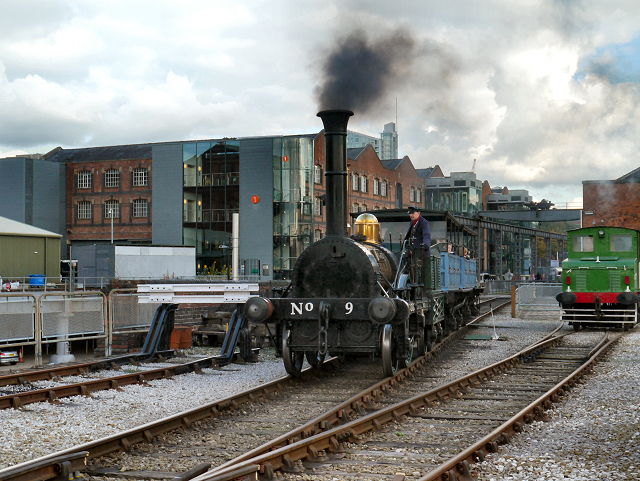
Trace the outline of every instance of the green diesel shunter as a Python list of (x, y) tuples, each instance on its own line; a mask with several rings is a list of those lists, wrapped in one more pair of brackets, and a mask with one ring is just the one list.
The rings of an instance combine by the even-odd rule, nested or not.
[(629, 329), (637, 323), (638, 297), (638, 285), (639, 231), (616, 227), (588, 227), (568, 231), (569, 250), (568, 257), (562, 264), (563, 292), (555, 296), (563, 310), (562, 319), (568, 321), (576, 331), (585, 326), (598, 327), (596, 326)]

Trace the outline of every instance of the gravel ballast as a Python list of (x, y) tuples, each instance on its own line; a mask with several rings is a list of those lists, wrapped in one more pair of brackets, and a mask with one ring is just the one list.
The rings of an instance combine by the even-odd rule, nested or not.
[[(637, 365), (640, 332), (630, 333), (608, 356), (608, 362), (597, 365), (595, 374), (589, 377), (588, 385), (574, 388), (568, 397), (557, 409), (550, 411), (551, 422), (528, 425), (524, 434), (519, 435), (480, 465), (475, 466), (481, 480), (524, 479), (636, 479), (639, 470), (637, 422), (640, 392)], [(275, 357), (272, 349), (263, 349), (258, 364), (231, 365), (219, 370), (205, 369), (203, 375), (189, 374), (151, 382), (145, 386), (126, 386), (121, 390), (100, 391), (91, 398), (77, 397), (64, 399), (61, 404), (38, 403), (27, 405), (25, 410), (0, 410), (0, 420), (6, 434), (0, 442), (0, 469), (123, 431), (204, 404), (212, 402), (285, 375), (281, 359)], [(542, 337), (558, 324), (557, 320), (531, 322), (513, 319), (507, 314), (497, 314), (484, 322), (485, 327), (475, 328), (471, 334), (494, 334), (493, 324), (500, 340), (471, 341), (479, 348), (457, 360), (455, 366), (448, 366), (447, 378), (453, 379), (495, 362)], [(613, 395), (612, 381), (628, 389)], [(561, 436), (562, 444), (557, 448), (553, 447), (553, 435)], [(626, 468), (616, 467), (619, 461), (625, 463)], [(623, 419), (625, 412), (632, 417)]]
[(584, 384), (578, 385), (553, 409), (547, 411), (549, 422), (538, 422), (525, 426), (525, 432), (513, 437), (511, 443), (500, 447), (499, 452), (489, 455), (484, 462), (474, 466), (480, 481), (525, 480), (568, 480), (583, 481), (606, 480), (640, 480), (640, 328), (636, 327), (615, 345), (607, 355), (604, 361), (596, 363), (594, 373), (584, 378)]

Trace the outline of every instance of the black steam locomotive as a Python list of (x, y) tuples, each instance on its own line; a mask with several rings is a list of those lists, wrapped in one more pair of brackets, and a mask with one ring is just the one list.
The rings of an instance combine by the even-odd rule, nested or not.
[(381, 358), (384, 375), (390, 376), (411, 362), (415, 349), (420, 356), (426, 353), (445, 332), (459, 328), (477, 310), (476, 300), (483, 289), (476, 287), (476, 262), (432, 247), (430, 252), (411, 248), (408, 241), (399, 258), (380, 243), (379, 224), (372, 214), (361, 215), (356, 222), (356, 235), (349, 237), (347, 233), (347, 173), (346, 150), (347, 122), (353, 111), (331, 110), (318, 113), (324, 124), (325, 136), (327, 196), (326, 202), (327, 224), (326, 236), (303, 251), (294, 266), (291, 283), (281, 293), (281, 297), (254, 297), (245, 303), (244, 314), (249, 321), (275, 323), (286, 371), (292, 375), (299, 375), (305, 356), (310, 365), (318, 365), (328, 355), (369, 354)]

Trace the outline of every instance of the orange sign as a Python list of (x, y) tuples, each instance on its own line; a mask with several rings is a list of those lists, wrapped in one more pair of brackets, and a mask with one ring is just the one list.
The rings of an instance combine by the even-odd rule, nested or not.
[(252, 199), (252, 203), (257, 204), (259, 201), (259, 197), (257, 195), (253, 195), (255, 196), (252, 196), (251, 201)]
[(289, 159), (288, 156), (283, 156), (283, 160), (284, 162), (288, 162)]

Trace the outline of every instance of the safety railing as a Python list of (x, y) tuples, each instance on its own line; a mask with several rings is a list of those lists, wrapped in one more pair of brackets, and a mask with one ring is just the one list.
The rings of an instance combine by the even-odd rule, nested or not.
[(547, 318), (552, 317), (556, 318), (560, 316), (561, 312), (558, 302), (554, 297), (562, 291), (562, 284), (558, 283), (532, 283), (530, 284), (520, 285), (516, 290), (515, 294), (516, 304), (516, 317), (523, 318), (538, 318), (542, 317)]
[[(97, 339), (109, 337), (106, 296), (102, 292), (86, 291), (73, 292), (10, 293), (0, 293), (0, 347), (34, 345), (36, 367), (42, 366), (43, 345), (55, 343), (59, 343), (58, 352), (64, 351), (68, 355), (68, 343), (72, 341)], [(111, 344), (105, 340), (105, 344)]]

